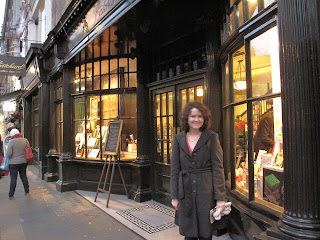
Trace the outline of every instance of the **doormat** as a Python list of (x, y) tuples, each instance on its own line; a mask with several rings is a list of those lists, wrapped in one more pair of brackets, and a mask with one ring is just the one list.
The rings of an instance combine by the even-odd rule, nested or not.
[(149, 204), (142, 206), (129, 209), (117, 212), (116, 213), (140, 228), (146, 232), (150, 234), (165, 230), (176, 226), (174, 223), (174, 211), (156, 204)]

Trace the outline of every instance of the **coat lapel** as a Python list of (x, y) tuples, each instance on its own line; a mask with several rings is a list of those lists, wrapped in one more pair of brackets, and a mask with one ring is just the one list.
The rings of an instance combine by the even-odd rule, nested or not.
[(191, 156), (188, 146), (186, 142), (186, 132), (182, 132), (179, 137), (179, 145), (182, 150), (191, 157)]
[(193, 151), (194, 152), (198, 150), (200, 148), (205, 144), (206, 144), (209, 138), (211, 137), (212, 133), (211, 131), (205, 130), (204, 130), (201, 135)]

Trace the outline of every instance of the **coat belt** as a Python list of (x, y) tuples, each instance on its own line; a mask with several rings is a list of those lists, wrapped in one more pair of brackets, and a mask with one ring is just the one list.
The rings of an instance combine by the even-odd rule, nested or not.
[[(187, 198), (185, 200), (185, 204), (186, 210), (185, 208), (186, 213), (190, 212), (190, 211), (192, 207), (192, 195), (191, 197), (192, 191), (191, 184), (186, 184), (185, 186), (184, 182), (189, 180), (189, 175), (192, 173), (204, 173), (211, 172), (212, 170), (211, 166), (206, 168), (195, 169), (187, 170), (181, 170), (179, 173), (178, 187), (179, 191), (178, 195), (179, 199), (180, 200), (184, 198), (186, 197)], [(190, 196), (186, 196), (188, 197), (185, 196), (188, 195)]]

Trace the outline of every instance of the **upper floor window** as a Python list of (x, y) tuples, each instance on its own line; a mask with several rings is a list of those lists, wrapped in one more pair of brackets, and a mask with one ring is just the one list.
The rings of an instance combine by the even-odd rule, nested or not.
[(228, 5), (227, 6), (226, 22), (224, 25), (222, 33), (222, 42), (224, 42), (227, 38), (247, 21), (254, 17), (256, 15), (261, 11), (276, 1), (277, 0), (230, 0)]

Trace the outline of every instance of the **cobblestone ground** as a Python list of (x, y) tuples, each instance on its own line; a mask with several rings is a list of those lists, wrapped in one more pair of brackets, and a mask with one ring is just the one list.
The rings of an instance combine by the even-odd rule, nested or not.
[(15, 195), (15, 200), (8, 200), (9, 180), (9, 176), (0, 179), (0, 240), (72, 240), (93, 239), (98, 240), (102, 239), (117, 240), (139, 240), (144, 239), (117, 221), (73, 191), (62, 193), (56, 192), (55, 183), (48, 183), (38, 178), (37, 168), (33, 166), (28, 166), (28, 175), (31, 197), (25, 197), (21, 181), (19, 178)]

